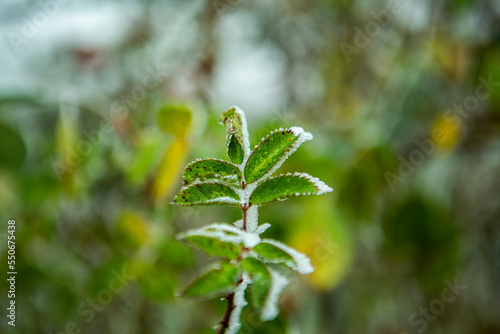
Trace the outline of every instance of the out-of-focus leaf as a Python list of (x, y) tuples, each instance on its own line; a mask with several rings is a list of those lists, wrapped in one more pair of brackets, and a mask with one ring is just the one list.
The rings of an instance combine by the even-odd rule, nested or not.
[(184, 137), (189, 129), (192, 121), (192, 113), (187, 107), (181, 106), (165, 106), (159, 110), (157, 116), (157, 120), (159, 128), (163, 131), (174, 135), (179, 138)]
[(132, 183), (137, 184), (143, 184), (152, 171), (155, 166), (157, 166), (160, 161), (165, 145), (163, 145), (164, 139), (164, 135), (157, 131), (153, 132), (148, 130), (139, 134), (136, 147), (129, 165), (127, 169), (128, 176)]
[[(240, 254), (240, 248), (242, 247), (251, 248), (258, 244), (261, 240), (259, 236), (253, 233), (244, 231), (232, 225), (221, 223), (214, 223), (199, 229), (195, 229), (187, 231), (178, 235), (177, 238), (191, 242), (201, 249), (211, 253), (218, 253), (212, 255), (225, 256), (231, 258), (231, 259)], [(210, 239), (210, 241), (205, 241), (198, 239), (192, 239), (192, 237), (202, 237)], [(235, 249), (230, 245), (239, 246)], [(211, 241), (214, 239), (219, 242)], [(234, 254), (232, 250), (235, 250)]]
[(252, 249), (254, 251), (262, 258), (264, 262), (271, 263), (277, 263), (285, 265), (291, 269), (302, 274), (308, 274), (313, 272), (314, 270), (308, 257), (292, 248), (278, 241), (270, 239), (263, 239), (261, 243), (256, 246)]
[(182, 294), (184, 297), (201, 298), (206, 298), (220, 295), (221, 296), (233, 292), (241, 276), (240, 270), (236, 266), (229, 264), (224, 264), (217, 268), (211, 269), (195, 279), (187, 285)]
[(276, 200), (284, 200), (288, 198), (296, 196), (317, 194), (319, 195), (333, 190), (323, 182), (316, 178), (314, 178), (307, 174), (301, 173), (295, 173), (293, 174), (287, 174), (278, 176), (265, 181), (254, 190), (250, 198), (250, 203), (257, 205), (261, 205)]
[(225, 161), (214, 159), (206, 159), (193, 162), (186, 166), (184, 173), (184, 184), (187, 185), (197, 180), (204, 181), (212, 179), (221, 179), (230, 183), (237, 184), (241, 183), (241, 173), (237, 166)]
[(255, 258), (246, 258), (241, 261), (242, 268), (247, 272), (253, 283), (249, 287), (250, 292), (251, 296), (250, 299), (255, 307), (259, 310), (263, 308), (269, 293), (271, 286), (271, 275), (264, 264), (259, 260)]
[(146, 223), (142, 217), (138, 214), (132, 211), (125, 211), (117, 221), (116, 232), (119, 238), (121, 243), (130, 245), (135, 248), (137, 248), (144, 244), (147, 238), (147, 227)]
[(440, 149), (444, 151), (452, 151), (457, 145), (460, 139), (461, 135), (461, 123), (455, 123), (451, 121), (447, 120), (442, 116), (439, 116), (432, 125), (431, 132), (433, 143)]
[(226, 139), (227, 153), (232, 162), (238, 164), (242, 163), (245, 155), (245, 151), (249, 151), (248, 134), (246, 127), (246, 122), (245, 115), (237, 107), (233, 107), (222, 113), (221, 120), (224, 124), (226, 128)]
[(256, 181), (268, 172), (272, 172), (281, 166), (284, 161), (305, 141), (312, 139), (312, 135), (308, 132), (304, 132), (302, 128), (298, 127), (293, 127), (289, 129), (280, 129), (273, 132), (261, 141), (251, 154), (246, 164), (244, 172), (245, 180), (248, 183)]
[(26, 154), (26, 148), (24, 143), (20, 136), (17, 134), (10, 128), (5, 125), (0, 123), (0, 168), (8, 169), (14, 171), (18, 171), (21, 167), (24, 161)]
[(235, 259), (239, 256), (241, 248), (233, 243), (224, 241), (214, 237), (195, 235), (191, 236), (187, 236), (183, 239), (185, 240), (203, 251), (208, 255), (213, 256), (218, 256), (225, 257), (231, 260)]
[(306, 203), (302, 206), (307, 209), (300, 215), (296, 216), (293, 222), (287, 225), (289, 237), (287, 243), (299, 251), (304, 253), (309, 257), (314, 268), (314, 272), (306, 277), (313, 287), (321, 291), (330, 291), (338, 286), (346, 276), (351, 265), (353, 255), (352, 252), (352, 239), (345, 218), (345, 214), (338, 212), (338, 207), (334, 205), (332, 207), (331, 201), (325, 197), (306, 199)]
[(231, 205), (238, 206), (240, 205), (239, 196), (230, 188), (224, 185), (217, 183), (203, 183), (201, 184), (196, 184), (181, 188), (180, 193), (175, 196), (172, 203), (181, 206), (208, 205)]
[(173, 180), (176, 180), (181, 172), (187, 152), (188, 144), (184, 139), (175, 139), (167, 150), (163, 158), (154, 181), (152, 191), (152, 195), (155, 201), (163, 200), (172, 191), (176, 184)]
[(63, 182), (64, 190), (69, 193), (75, 193), (78, 189), (77, 183), (74, 176), (75, 170), (79, 168), (83, 162), (85, 157), (78, 153), (75, 149), (78, 142), (78, 135), (79, 131), (76, 120), (75, 111), (68, 108), (63, 104), (61, 108), (55, 134), (55, 145), (57, 160), (52, 162), (52, 169), (59, 182)]

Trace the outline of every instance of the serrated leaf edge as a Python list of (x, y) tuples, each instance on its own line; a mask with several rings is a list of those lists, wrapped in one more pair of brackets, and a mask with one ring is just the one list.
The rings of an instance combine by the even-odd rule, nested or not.
[[(185, 183), (187, 182), (185, 178), (186, 172), (192, 165), (199, 162), (208, 161), (215, 161), (224, 163), (232, 166), (239, 170), (241, 175), (241, 172), (239, 166), (231, 162), (219, 159), (213, 158), (207, 158), (203, 159), (196, 159), (185, 166), (184, 171), (182, 177), (183, 181), (182, 182), (183, 187), (184, 187), (201, 182), (210, 181), (208, 180), (202, 180), (199, 178), (189, 183)], [(226, 175), (219, 174), (215, 173), (212, 174), (214, 175), (222, 178), (231, 179), (233, 179), (232, 178)], [(233, 175), (236, 182), (238, 180), (237, 175)], [(230, 185), (234, 186), (238, 184), (237, 183), (233, 184)]]
[[(241, 189), (234, 188), (230, 185), (220, 181), (221, 180), (208, 180), (200, 182), (194, 182), (182, 187), (179, 192), (179, 193), (175, 195), (173, 199), (170, 203), (171, 204), (179, 206), (191, 206), (201, 205), (203, 204), (193, 204), (180, 202), (176, 201), (183, 191), (186, 191), (194, 187), (203, 185), (208, 184), (216, 184), (224, 186), (230, 189), (235, 192), (238, 197), (241, 198)], [(221, 205), (227, 204), (230, 205), (235, 205), (240, 206), (241, 200), (237, 200), (233, 198), (226, 196), (222, 196), (202, 203), (211, 203), (222, 202)], [(226, 200), (226, 203), (221, 201)]]
[[(313, 139), (313, 135), (309, 132), (304, 131), (303, 127), (298, 127), (294, 126), (289, 128), (280, 128), (273, 131), (267, 136), (262, 138), (260, 142), (254, 148), (247, 160), (248, 161), (257, 148), (261, 146), (269, 137), (276, 133), (286, 131), (290, 131), (297, 136), (296, 140), (282, 153), (275, 163), (267, 172), (257, 179), (251, 182), (252, 183), (258, 182), (266, 179), (282, 166), (282, 165), (288, 158), (292, 154), (305, 142)], [(243, 178), (245, 177), (243, 169)], [(245, 166), (246, 168), (246, 161)]]
[[(327, 185), (322, 181), (318, 178), (312, 176), (306, 173), (300, 173), (296, 172), (294, 173), (290, 173), (282, 174), (272, 177), (265, 179), (258, 183), (256, 187), (252, 191), (252, 193), (262, 184), (276, 178), (287, 176), (294, 176), (306, 179), (312, 183), (316, 188), (318, 192), (298, 192), (294, 194), (288, 195), (284, 197), (279, 197), (275, 199), (265, 202), (257, 204), (262, 205), (270, 202), (274, 200), (282, 201), (286, 200), (290, 197), (295, 197), (305, 195), (321, 195), (333, 191), (333, 189)], [(252, 195), (250, 193), (250, 200)]]

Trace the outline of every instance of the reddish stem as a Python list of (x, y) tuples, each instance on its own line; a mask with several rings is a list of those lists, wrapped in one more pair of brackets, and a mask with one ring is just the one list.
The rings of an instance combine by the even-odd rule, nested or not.
[(246, 204), (243, 206), (242, 207), (243, 224), (243, 230), (246, 231), (247, 229), (247, 212), (248, 208)]
[(217, 334), (224, 334), (228, 328), (231, 315), (232, 312), (235, 307), (234, 304), (234, 297), (235, 293), (231, 293), (226, 297), (228, 304), (227, 302), (227, 307), (224, 315), (222, 321), (221, 319), (219, 330), (218, 328)]

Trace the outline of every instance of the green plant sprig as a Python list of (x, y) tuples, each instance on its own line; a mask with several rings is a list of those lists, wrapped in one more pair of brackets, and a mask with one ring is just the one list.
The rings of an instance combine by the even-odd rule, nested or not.
[(241, 310), (246, 306), (245, 293), (248, 286), (250, 302), (264, 321), (275, 319), (279, 311), (277, 304), (279, 295), (288, 283), (287, 279), (276, 266), (282, 265), (302, 274), (309, 274), (314, 270), (307, 256), (276, 240), (259, 237), (271, 225), (267, 223), (258, 225), (258, 207), (271, 202), (285, 200), (292, 197), (313, 194), (320, 195), (333, 190), (323, 182), (307, 174), (301, 173), (289, 173), (272, 177), (272, 175), (301, 144), (313, 138), (311, 134), (298, 127), (275, 130), (266, 137), (251, 151), (245, 113), (237, 107), (233, 107), (222, 113), (221, 123), (225, 125), (227, 154), (231, 162), (214, 159), (197, 160), (187, 165), (183, 177), (183, 186), (171, 203), (181, 206), (210, 205), (230, 205), (239, 207), (242, 211), (242, 218), (233, 224), (216, 223), (182, 233), (176, 237), (197, 247), (208, 255), (222, 259), (213, 264), (184, 288), (181, 295), (187, 297), (199, 298), (224, 297), (227, 301), (227, 308), (222, 320), (219, 324), (217, 333), (236, 334), (241, 326), (240, 320)]

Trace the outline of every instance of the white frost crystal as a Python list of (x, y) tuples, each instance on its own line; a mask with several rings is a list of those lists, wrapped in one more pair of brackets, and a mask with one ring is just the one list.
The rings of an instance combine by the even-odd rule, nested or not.
[(268, 223), (265, 223), (261, 225), (256, 229), (255, 234), (259, 235), (266, 231), (269, 227), (270, 227), (272, 226)]
[(279, 314), (278, 303), (279, 297), (282, 291), (288, 284), (288, 279), (277, 271), (270, 269), (271, 279), (271, 287), (261, 313), (261, 317), (264, 321), (268, 321), (273, 319)]
[(248, 304), (244, 297), (245, 291), (250, 281), (248, 276), (245, 272), (242, 277), (242, 281), (236, 288), (233, 303), (234, 308), (231, 314), (229, 321), (228, 327), (227, 334), (233, 334), (237, 333), (241, 326), (240, 317), (243, 308)]
[[(242, 120), (242, 127), (243, 141), (243, 145), (244, 155), (247, 159), (250, 153), (250, 146), (249, 135), (248, 131), (246, 118), (245, 114), (239, 107), (235, 106), (232, 107), (228, 109), (234, 108), (236, 113), (240, 115)], [(244, 164), (246, 160), (245, 158), (243, 164)]]
[(255, 247), (261, 241), (259, 236), (255, 234), (246, 232), (241, 230), (234, 226), (228, 224), (222, 223), (215, 223), (206, 226), (200, 229), (189, 230), (185, 232), (178, 235), (177, 239), (182, 239), (191, 236), (203, 236), (207, 237), (216, 238), (222, 241), (229, 242), (236, 244), (243, 244), (245, 247), (250, 248)]
[[(317, 178), (311, 176), (311, 175), (304, 173), (295, 173), (292, 175), (307, 179), (311, 181), (318, 190), (317, 195), (320, 195), (333, 191), (333, 189)], [(288, 175), (290, 174), (285, 174)]]
[(258, 226), (258, 208), (255, 204), (247, 210), (246, 223), (246, 228), (249, 233), (253, 233), (257, 230)]
[[(283, 243), (272, 239), (261, 239), (260, 235), (272, 225), (265, 223), (259, 226), (258, 221), (258, 205), (250, 205), (250, 198), (255, 189), (265, 181), (270, 179), (271, 175), (278, 169), (291, 154), (295, 152), (302, 143), (313, 139), (313, 135), (300, 127), (288, 128), (297, 138), (283, 153), (266, 173), (253, 182), (236, 185), (230, 181), (237, 179), (238, 175), (225, 175), (218, 180), (214, 179), (207, 180), (195, 179), (191, 185), (211, 183), (218, 183), (230, 188), (238, 195), (238, 199), (231, 198), (226, 196), (214, 199), (209, 202), (221, 202), (238, 205), (243, 209), (244, 217), (232, 225), (224, 223), (214, 223), (199, 229), (193, 229), (179, 235), (178, 239), (182, 239), (191, 236), (203, 236), (217, 239), (245, 247), (240, 257), (232, 262), (235, 266), (242, 258), (252, 257), (260, 259), (260, 255), (251, 249), (261, 243), (266, 243), (279, 249), (288, 254), (290, 258), (286, 258), (286, 264), (296, 271), (302, 274), (311, 274), (314, 270), (308, 257)], [(288, 278), (271, 266), (266, 266), (271, 276), (271, 285), (261, 312), (261, 318), (265, 321), (274, 319), (278, 314), (278, 301), (281, 293), (288, 283)], [(226, 334), (236, 334), (241, 327), (240, 318), (242, 309), (248, 304), (245, 299), (245, 290), (252, 281), (246, 272), (243, 272), (240, 282), (235, 287), (232, 306)], [(241, 126), (243, 145), (243, 162), (237, 166), (245, 182), (245, 168), (251, 154), (249, 136), (245, 114), (238, 106), (233, 106), (235, 113), (241, 116)], [(316, 188), (318, 192), (301, 193), (295, 195), (324, 194), (334, 190), (318, 179), (303, 173), (288, 174), (309, 180)], [(264, 263), (283, 262), (284, 259), (263, 259)], [(281, 128), (274, 131), (271, 135), (286, 130)]]

